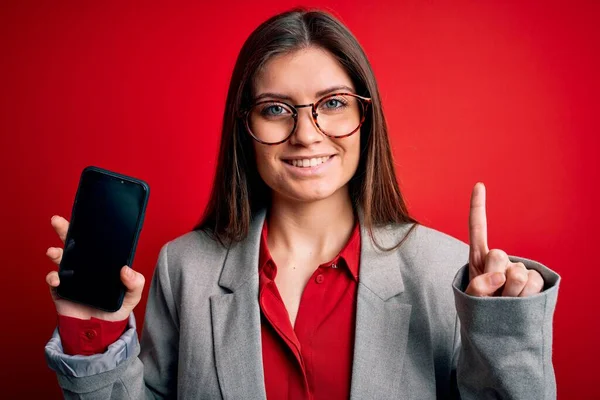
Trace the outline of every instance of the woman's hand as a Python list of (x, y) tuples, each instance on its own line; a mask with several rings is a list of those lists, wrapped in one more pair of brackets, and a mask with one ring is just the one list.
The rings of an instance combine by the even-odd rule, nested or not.
[(487, 224), (485, 206), (485, 186), (481, 183), (477, 183), (474, 187), (471, 198), (469, 225), (470, 238), (469, 275), (470, 282), (465, 293), (474, 296), (491, 296), (524, 297), (533, 295), (541, 292), (544, 285), (543, 277), (535, 270), (527, 270), (522, 262), (514, 263), (509, 260), (508, 256), (504, 251), (497, 249), (489, 250), (487, 242)]
[[(143, 275), (124, 265), (120, 272), (121, 279), (127, 290), (125, 294), (122, 306), (117, 312), (107, 312), (88, 306), (76, 303), (70, 301), (59, 297), (56, 290), (60, 283), (58, 272), (56, 270), (47, 274), (46, 281), (50, 287), (50, 291), (58, 313), (60, 315), (83, 319), (89, 319), (92, 317), (108, 321), (120, 321), (126, 319), (135, 307), (140, 301), (145, 280)], [(51, 223), (64, 245), (69, 225), (67, 220), (59, 216), (55, 216), (51, 218)], [(56, 264), (60, 264), (63, 253), (63, 248), (50, 247), (45, 254)]]

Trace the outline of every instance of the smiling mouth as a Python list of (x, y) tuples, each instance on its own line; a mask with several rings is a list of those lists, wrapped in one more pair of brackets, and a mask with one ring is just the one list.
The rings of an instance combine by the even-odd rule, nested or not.
[(317, 166), (324, 163), (334, 156), (324, 156), (326, 157), (310, 158), (302, 159), (286, 160), (282, 160), (286, 163), (296, 167), (303, 168), (308, 168)]

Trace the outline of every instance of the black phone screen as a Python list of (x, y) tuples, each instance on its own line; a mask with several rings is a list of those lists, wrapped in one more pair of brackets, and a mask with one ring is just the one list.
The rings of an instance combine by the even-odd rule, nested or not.
[(86, 169), (82, 174), (74, 205), (60, 269), (61, 282), (58, 288), (59, 296), (109, 311), (115, 311), (120, 308), (125, 288), (120, 279), (120, 270), (125, 265), (131, 265), (144, 214), (149, 189), (143, 182), (105, 172), (98, 169)]

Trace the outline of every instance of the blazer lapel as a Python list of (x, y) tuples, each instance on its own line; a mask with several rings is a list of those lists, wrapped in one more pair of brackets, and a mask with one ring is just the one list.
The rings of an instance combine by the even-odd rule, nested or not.
[[(352, 373), (351, 399), (395, 399), (402, 398), (399, 385), (407, 344), (411, 309), (411, 305), (401, 303), (399, 294), (405, 290), (402, 278), (403, 262), (398, 251), (382, 252), (375, 247), (362, 223), (361, 224), (361, 250), (356, 318), (355, 343)], [(407, 225), (400, 228), (374, 228), (374, 234), (380, 245), (390, 247), (399, 242), (411, 226)]]
[(244, 241), (232, 245), (227, 254), (218, 284), (232, 293), (214, 295), (210, 297), (215, 360), (220, 387), (224, 399), (266, 399), (262, 360), (260, 310), (258, 302), (258, 259), (261, 230), (266, 216), (263, 210), (254, 216), (248, 237)]

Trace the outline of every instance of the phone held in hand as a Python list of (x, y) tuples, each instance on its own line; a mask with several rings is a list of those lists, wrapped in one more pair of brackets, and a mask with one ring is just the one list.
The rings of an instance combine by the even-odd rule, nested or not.
[(91, 166), (84, 169), (81, 176), (73, 208), (63, 254), (59, 269), (60, 283), (56, 291), (60, 297), (107, 311), (113, 312), (119, 310), (122, 304), (125, 292), (125, 287), (120, 280), (120, 270), (125, 265), (132, 266), (135, 250), (142, 226), (149, 195), (149, 186), (141, 180)]

